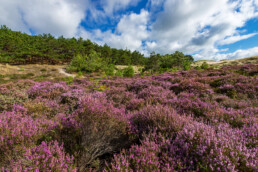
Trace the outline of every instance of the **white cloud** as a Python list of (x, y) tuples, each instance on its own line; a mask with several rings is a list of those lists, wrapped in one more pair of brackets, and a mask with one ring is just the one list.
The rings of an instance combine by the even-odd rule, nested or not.
[(87, 5), (87, 1), (79, 0), (71, 1), (73, 0), (47, 0), (41, 1), (25, 0), (21, 1), (17, 0), (4, 1), (0, 0), (0, 24), (4, 24), (11, 28), (15, 30), (19, 30), (27, 32), (30, 29), (34, 30), (36, 34), (43, 33), (50, 33), (56, 35), (63, 35), (67, 37), (71, 37), (75, 35), (77, 31), (77, 28), (80, 24), (81, 20), (85, 18), (85, 12)]
[[(210, 54), (211, 55), (218, 52), (217, 46), (219, 42), (228, 43), (232, 43), (255, 35), (248, 35), (236, 37), (235, 35), (239, 32), (235, 30), (244, 26), (247, 20), (257, 16), (257, 12), (254, 7), (253, 0), (232, 1), (224, 0), (173, 0), (166, 0), (164, 4), (164, 11), (160, 12), (152, 26), (152, 31), (149, 39), (156, 42), (157, 44), (155, 51), (165, 54), (174, 52), (176, 49), (187, 53), (202, 52), (208, 59)], [(148, 51), (155, 50), (147, 44)]]
[(162, 6), (165, 1), (166, 0), (148, 0), (147, 4), (147, 8), (148, 6), (151, 10), (152, 11), (160, 10), (160, 6), (161, 8)]
[(116, 28), (115, 33), (113, 33), (109, 30), (105, 32), (101, 32), (100, 30), (95, 30), (90, 34), (89, 32), (85, 31), (81, 31), (81, 36), (84, 38), (90, 38), (94, 41), (98, 43), (102, 44), (106, 43), (112, 47), (118, 48), (129, 49), (133, 51), (136, 50), (143, 51), (142, 46), (143, 48), (142, 41), (147, 39), (148, 37), (147, 25), (148, 21), (149, 14), (146, 10), (142, 10), (140, 14), (138, 14), (132, 13), (128, 15), (124, 15), (120, 20)]
[[(257, 35), (257, 33), (246, 34), (245, 30), (241, 30), (248, 20), (253, 18), (258, 17), (258, 0), (157, 0), (148, 0), (146, 7), (149, 11), (142, 9), (139, 14), (127, 11), (128, 7), (137, 5), (141, 0), (102, 0), (98, 1), (88, 0), (40, 0), (36, 1), (30, 0), (0, 0), (0, 25), (4, 24), (14, 30), (18, 30), (29, 33), (31, 28), (36, 34), (46, 33), (50, 33), (56, 36), (64, 35), (66, 37), (80, 36), (102, 44), (106, 43), (112, 47), (119, 48), (125, 48), (142, 52), (146, 55), (153, 51), (163, 54), (172, 53), (177, 50), (182, 51), (187, 54), (199, 53), (194, 57), (210, 59), (220, 57), (217, 55), (224, 51), (219, 49), (217, 45), (224, 45), (233, 43)], [(88, 22), (97, 23), (98, 26), (104, 23), (109, 27), (108, 22), (112, 22), (113, 31), (110, 27), (103, 31), (97, 28), (90, 30), (86, 30), (80, 25), (82, 21), (86, 26)], [(231, 58), (222, 54), (221, 57), (226, 57)], [(86, 19), (86, 13), (89, 17)]]
[(28, 32), (29, 32), (29, 30), (25, 23), (23, 21), (22, 15), (20, 9), (19, 11), (18, 5), (17, 5), (19, 1), (17, 0), (7, 0), (9, 1), (0, 0), (0, 25), (5, 25), (17, 31)]
[[(210, 58), (208, 59), (214, 60), (231, 59), (236, 59), (248, 57), (257, 56), (258, 54), (258, 47), (252, 47), (254, 48), (244, 49), (245, 50), (240, 49), (232, 53), (218, 54), (220, 53), (211, 54)], [(206, 57), (201, 55), (202, 54), (193, 55), (195, 56), (193, 57), (197, 60), (205, 60), (203, 59), (207, 60), (207, 58)]]
[(101, 3), (104, 10), (106, 14), (111, 15), (116, 11), (125, 9), (126, 7), (131, 6), (137, 5), (137, 3), (141, 0), (102, 0)]
[(258, 33), (250, 33), (252, 34), (242, 35), (231, 36), (219, 42), (220, 45), (224, 45), (231, 44), (237, 42), (241, 40), (247, 39), (254, 36), (258, 34)]

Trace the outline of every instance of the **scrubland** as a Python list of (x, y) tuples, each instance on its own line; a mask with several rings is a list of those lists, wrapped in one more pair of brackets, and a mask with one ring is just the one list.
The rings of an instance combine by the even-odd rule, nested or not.
[(249, 64), (237, 66), (228, 66), (218, 69), (180, 71), (149, 76), (138, 76), (125, 78), (114, 76), (107, 79), (78, 78), (61, 81), (45, 81), (29, 79), (20, 79), (2, 83), (0, 87), (0, 170), (5, 171), (257, 171), (258, 163), (257, 159), (258, 155), (257, 142), (258, 134), (257, 129), (258, 99), (257, 71), (258, 65)]

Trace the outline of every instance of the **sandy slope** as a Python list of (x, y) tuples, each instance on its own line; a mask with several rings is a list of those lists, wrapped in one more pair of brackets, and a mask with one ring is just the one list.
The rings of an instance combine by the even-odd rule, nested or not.
[(203, 62), (207, 62), (209, 65), (214, 66), (219, 66), (217, 67), (228, 65), (237, 65), (250, 64), (250, 63), (254, 64), (258, 64), (258, 56), (252, 56), (254, 57), (250, 57), (241, 59), (223, 60), (217, 61), (203, 60), (197, 61), (193, 63), (193, 66), (200, 66)]
[(30, 73), (34, 74), (34, 76), (46, 75), (50, 75), (53, 77), (68, 77), (70, 76), (75, 77), (75, 75), (74, 74), (70, 74), (65, 71), (65, 65), (41, 65), (37, 64), (21, 65), (14, 65), (16, 66), (5, 64), (0, 64), (0, 74), (3, 75), (23, 74), (27, 74)]

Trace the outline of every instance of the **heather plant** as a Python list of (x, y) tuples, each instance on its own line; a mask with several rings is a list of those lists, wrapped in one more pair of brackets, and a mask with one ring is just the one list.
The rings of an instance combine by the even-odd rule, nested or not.
[(0, 127), (0, 157), (1, 155), (0, 166), (2, 163), (7, 164), (5, 163), (10, 163), (11, 160), (17, 158), (22, 155), (24, 148), (24, 147), (28, 147), (33, 145), (43, 132), (47, 131), (53, 124), (53, 122), (47, 120), (43, 118), (44, 119), (34, 119), (30, 116), (26, 116), (26, 109), (20, 106), (15, 106), (14, 109), (16, 111), (8, 112), (2, 112), (0, 115), (0, 122), (1, 120)]
[(218, 90), (219, 93), (225, 94), (229, 97), (232, 98), (236, 98), (236, 94), (237, 94), (235, 89), (233, 85), (227, 84), (224, 85), (219, 87)]
[(73, 84), (62, 81), (50, 81), (37, 82), (30, 80), (20, 80), (0, 85), (0, 170), (5, 171), (131, 171), (257, 171), (257, 128), (258, 101), (257, 78), (253, 75), (257, 70), (257, 65), (245, 65), (241, 66), (233, 66), (217, 69), (178, 71), (149, 76), (119, 77), (112, 77), (98, 78), (93, 75), (73, 79)]
[(60, 147), (58, 142), (56, 141), (52, 141), (48, 143), (43, 142), (39, 145), (32, 148), (26, 150), (25, 154), (25, 158), (17, 162), (11, 162), (10, 166), (12, 170), (17, 171), (69, 171), (73, 171), (73, 172), (77, 171), (75, 166), (74, 165), (73, 160), (74, 160), (72, 156), (70, 156), (64, 152), (62, 145)]
[(77, 114), (80, 121), (82, 135), (81, 140), (81, 145), (83, 148), (79, 164), (79, 169), (82, 170), (93, 163), (96, 159), (106, 154), (117, 151), (121, 148), (127, 145), (129, 141), (128, 134), (128, 124), (124, 112), (118, 109), (114, 108), (108, 103), (102, 102), (95, 99), (91, 97), (85, 97), (79, 102), (79, 107), (75, 114)]
[(107, 169), (110, 171), (154, 171), (169, 170), (173, 170), (166, 167), (169, 167), (168, 163), (164, 165), (160, 163), (160, 159), (158, 155), (162, 152), (161, 151), (159, 145), (154, 142), (147, 140), (142, 142), (140, 146), (136, 145), (132, 146), (133, 147), (128, 150), (129, 151), (123, 150), (120, 154), (114, 155), (114, 159), (110, 166)]
[(132, 129), (132, 131), (138, 135), (138, 138), (143, 138), (144, 134), (149, 134), (155, 131), (157, 133), (167, 137), (173, 137), (175, 133), (181, 130), (184, 124), (184, 119), (179, 116), (174, 109), (173, 109), (168, 106), (156, 105), (158, 106), (148, 106), (143, 109), (137, 113), (136, 113), (131, 117), (130, 121)]

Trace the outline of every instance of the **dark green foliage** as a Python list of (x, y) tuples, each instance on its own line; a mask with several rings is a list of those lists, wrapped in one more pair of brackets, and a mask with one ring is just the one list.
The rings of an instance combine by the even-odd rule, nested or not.
[(108, 45), (101, 46), (88, 40), (84, 40), (81, 38), (65, 38), (62, 36), (58, 38), (54, 37), (50, 34), (37, 35), (33, 36), (23, 33), (19, 32), (15, 32), (10, 29), (4, 25), (0, 29), (0, 63), (25, 64), (45, 63), (46, 64), (56, 64), (69, 63), (73, 57), (75, 57), (79, 54), (86, 56), (90, 55), (92, 51), (94, 51), (99, 54), (99, 58), (100, 58), (108, 64), (123, 65), (133, 64), (134, 65), (143, 65), (145, 61), (144, 55), (137, 51), (131, 52), (130, 50), (126, 50), (110, 48)]
[(123, 75), (123, 71), (118, 69), (115, 74), (117, 76), (118, 76), (122, 77)]
[(201, 67), (200, 66), (196, 66), (195, 69), (197, 70), (201, 70)]
[(191, 68), (191, 64), (193, 61), (193, 57), (190, 55), (185, 55), (181, 52), (177, 51), (176, 52), (172, 54), (168, 54), (164, 55), (163, 56), (159, 54), (155, 54), (155, 52), (151, 53), (150, 57), (147, 61), (144, 69), (145, 71), (149, 71), (152, 73), (157, 73), (155, 72), (161, 73), (170, 71), (171, 68), (175, 68), (176, 67), (178, 69), (188, 70)]
[(95, 72), (100, 71), (101, 68), (105, 65), (103, 61), (99, 56), (100, 56), (97, 52), (93, 51), (90, 51), (92, 52), (88, 55), (78, 55), (74, 58), (72, 60), (69, 67), (68, 66), (68, 71), (73, 71), (77, 72), (81, 71), (88, 72)]
[(124, 77), (133, 77), (134, 75), (134, 70), (132, 66), (128, 66), (128, 67), (124, 69), (123, 74)]
[(105, 70), (105, 74), (108, 76), (113, 76), (114, 74), (115, 66), (113, 65), (107, 65), (105, 69), (103, 70)]
[(208, 69), (209, 67), (209, 66), (207, 62), (203, 62), (201, 66), (201, 69)]
[(183, 69), (186, 70), (190, 70), (191, 66), (191, 62), (190, 61), (187, 61), (183, 62)]
[(160, 60), (161, 58), (160, 54), (155, 54), (155, 52), (152, 52), (150, 55), (149, 59), (147, 60), (145, 66), (144, 70), (147, 71), (145, 70), (150, 70), (152, 72), (158, 72), (160, 67), (160, 62), (161, 64)]
[(185, 55), (186, 60), (187, 59), (191, 62), (195, 61), (194, 60), (194, 58), (190, 55)]

